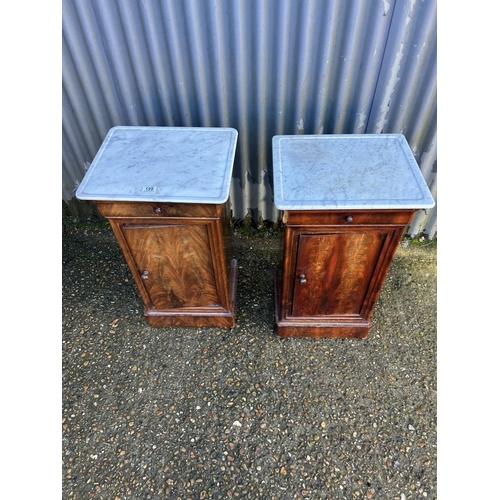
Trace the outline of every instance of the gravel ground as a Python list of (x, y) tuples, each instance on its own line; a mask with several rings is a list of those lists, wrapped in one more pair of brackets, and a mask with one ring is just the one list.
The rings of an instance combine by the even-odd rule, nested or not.
[(150, 328), (143, 319), (141, 299), (110, 227), (100, 219), (63, 218), (62, 453), (62, 498), (67, 499), (184, 499), (254, 498), (271, 499), (436, 499), (437, 454), (436, 393), (436, 244), (399, 246), (373, 315), (373, 327), (366, 339), (281, 339), (274, 334), (273, 273), (278, 261), (279, 241), (273, 230), (234, 230), (234, 256), (238, 259), (237, 320), (235, 328)]

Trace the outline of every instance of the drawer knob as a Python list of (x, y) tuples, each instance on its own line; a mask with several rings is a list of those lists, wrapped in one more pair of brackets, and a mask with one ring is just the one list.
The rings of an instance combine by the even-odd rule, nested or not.
[(298, 277), (299, 279), (301, 284), (307, 283), (306, 282), (306, 278), (304, 274), (300, 274)]
[(141, 275), (141, 277), (143, 280), (147, 280), (148, 278), (148, 274), (149, 274), (147, 270), (144, 270)]
[(160, 207), (156, 207), (155, 206), (154, 211), (156, 214), (160, 214), (161, 213), (161, 209)]
[(348, 223), (352, 223), (353, 221), (353, 217), (349, 215), (345, 217), (345, 221)]

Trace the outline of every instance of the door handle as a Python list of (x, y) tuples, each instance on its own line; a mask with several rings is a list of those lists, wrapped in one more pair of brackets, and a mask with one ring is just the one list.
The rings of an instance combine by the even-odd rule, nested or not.
[(306, 283), (306, 276), (304, 274), (300, 274), (298, 277), (300, 281), (301, 285), (302, 284)]

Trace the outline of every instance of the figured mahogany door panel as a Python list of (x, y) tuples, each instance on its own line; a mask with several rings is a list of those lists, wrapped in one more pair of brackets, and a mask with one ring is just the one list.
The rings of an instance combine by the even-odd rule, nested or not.
[(177, 308), (218, 306), (220, 304), (212, 262), (207, 224), (154, 225), (124, 224), (122, 228), (123, 234), (133, 256), (143, 283), (153, 305), (157, 309), (173, 309)]
[(352, 315), (359, 316), (374, 271), (387, 236), (386, 232), (370, 231), (365, 233), (343, 232), (328, 234), (301, 234), (299, 238), (293, 288), (293, 297), (291, 314), (295, 317), (330, 316), (345, 316)]

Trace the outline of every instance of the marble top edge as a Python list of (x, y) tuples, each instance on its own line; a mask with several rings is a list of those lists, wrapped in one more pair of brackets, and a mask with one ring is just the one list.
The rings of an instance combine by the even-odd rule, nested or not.
[(273, 136), (273, 142), (277, 142), (283, 140), (322, 140), (343, 139), (341, 140), (352, 139), (357, 139), (361, 138), (366, 139), (384, 139), (391, 138), (399, 140), (406, 139), (403, 133), (386, 133), (382, 134), (374, 133), (372, 134), (317, 134), (277, 135)]
[[(281, 210), (376, 209), (406, 208), (411, 209), (433, 208), (435, 203), (418, 165), (403, 134), (322, 134), (320, 135), (278, 135), (273, 137), (274, 191), (274, 205)], [(359, 144), (359, 148), (353, 147), (351, 140), (356, 140)], [(301, 141), (305, 141), (303, 148), (297, 144)]]
[(229, 192), (228, 192), (218, 197), (203, 197), (199, 196), (193, 197), (158, 196), (152, 196), (150, 195), (141, 197), (137, 196), (112, 196), (105, 194), (98, 194), (85, 197), (85, 195), (81, 196), (77, 196), (80, 200), (97, 201), (124, 202), (146, 202), (190, 204), (200, 203), (209, 205), (224, 204), (229, 198)]
[(229, 198), (230, 186), (238, 133), (236, 129), (227, 127), (161, 127), (139, 126), (115, 126), (109, 130), (76, 192), (77, 198), (84, 200), (109, 201), (133, 201), (222, 204)]
[(299, 203), (287, 203), (274, 200), (274, 204), (278, 210), (285, 210), (289, 211), (300, 210), (372, 210), (417, 209), (429, 209), (435, 207), (435, 202), (423, 203), (419, 200), (406, 200), (401, 203), (394, 202), (393, 200), (381, 200), (376, 203), (366, 203), (354, 200), (352, 203), (344, 203), (332, 201), (329, 201), (322, 204), (313, 202), (301, 204)]
[(166, 131), (172, 130), (185, 131), (225, 131), (230, 131), (232, 134), (237, 135), (238, 131), (231, 127), (194, 127), (172, 126), (127, 126), (119, 125), (110, 128), (107, 134), (108, 135), (116, 130), (121, 129), (125, 129), (132, 130), (134, 129)]

